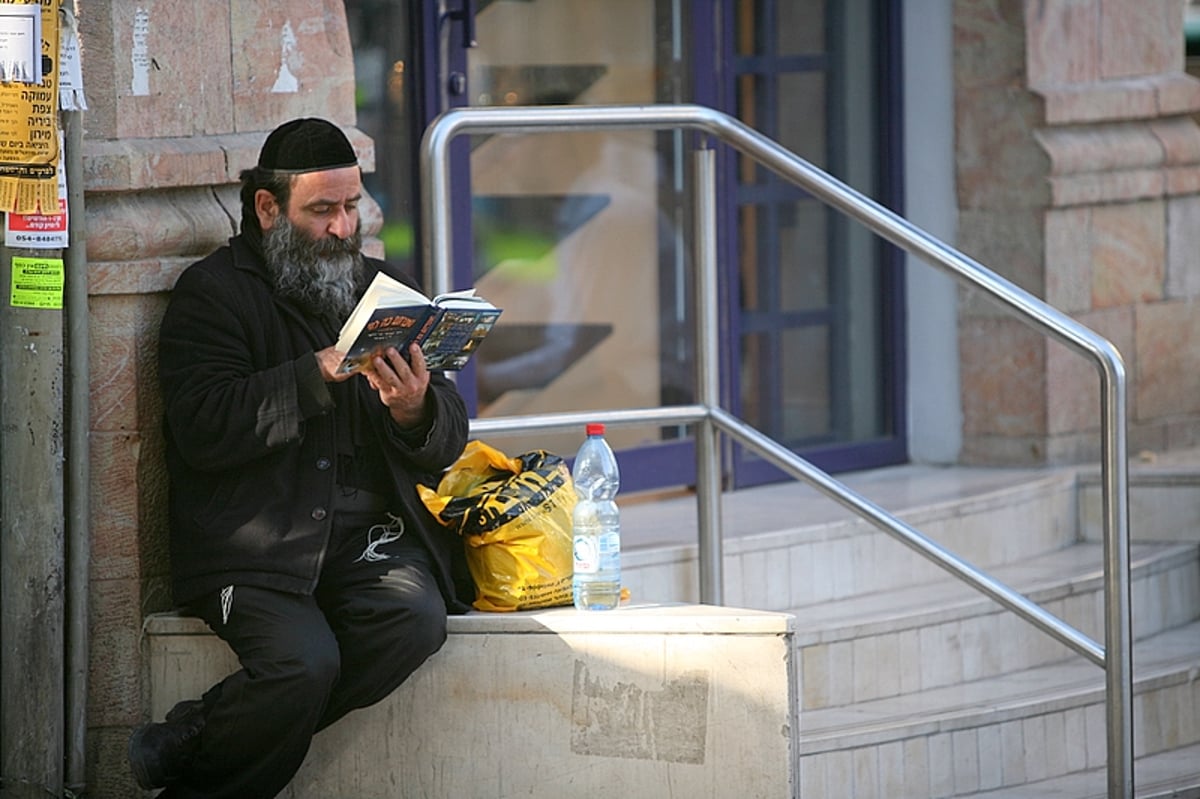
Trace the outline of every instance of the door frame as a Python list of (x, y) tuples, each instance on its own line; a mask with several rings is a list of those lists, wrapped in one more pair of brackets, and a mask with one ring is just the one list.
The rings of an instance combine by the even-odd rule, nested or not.
[[(415, 26), (419, 32), (414, 53), (422, 79), (414, 123), (419, 134), (412, 138), (417, 150), (413, 158), (419, 161), (420, 142), (425, 131), (442, 112), (466, 105), (467, 77), (466, 46), (451, 47), (446, 44), (454, 40), (465, 46), (473, 36), (475, 3), (470, 0), (423, 0), (413, 4)], [(469, 154), (470, 140), (460, 136), (449, 147), (451, 251), (451, 290), (469, 288), (473, 285), (472, 264), (473, 235)], [(478, 412), (475, 363), (471, 361), (454, 377), (471, 418)], [(415, 252), (424, 253), (422, 208), (419, 202), (414, 211)], [(429, 265), (422, 262), (424, 286), (429, 287), (432, 281)], [(419, 168), (412, 173), (420, 176)]]
[[(897, 248), (881, 243), (881, 293), (884, 298), (883, 391), (890, 435), (857, 443), (808, 446), (796, 451), (827, 472), (839, 472), (907, 462), (907, 435), (903, 257)], [(467, 53), (464, 41), (475, 26), (464, 19), (475, 7), (473, 0), (428, 0), (414, 4), (414, 16), (419, 28), (414, 56), (422, 67), (415, 123), (422, 133), (443, 110), (466, 105)], [(691, 37), (692, 102), (736, 114), (732, 40), (734, 0), (695, 0), (684, 34)], [(722, 405), (737, 413), (739, 401), (735, 378), (741, 368), (739, 343), (742, 331), (737, 292), (737, 220), (735, 159), (724, 145), (718, 146), (718, 238), (722, 268), (720, 309), (723, 347), (719, 357)], [(900, 0), (876, 0), (880, 25), (880, 201), (901, 213), (903, 196)], [(673, 486), (689, 486), (695, 483), (695, 448), (691, 437), (621, 452), (624, 481), (630, 492)], [(469, 141), (465, 137), (451, 144), (452, 288), (471, 286), (473, 250)], [(727, 487), (742, 487), (790, 479), (782, 471), (761, 460), (747, 457), (740, 447), (726, 445), (724, 479)], [(470, 365), (458, 374), (458, 384), (472, 416), (478, 411), (474, 366)], [(420, 208), (415, 209), (416, 252), (422, 252)]]
[[(888, 434), (871, 440), (848, 443), (811, 443), (792, 450), (826, 472), (836, 473), (908, 462), (906, 338), (903, 252), (883, 240), (877, 241), (883, 338), (880, 359), (883, 365), (882, 400)], [(879, 64), (877, 74), (879, 96), (877, 166), (879, 178), (878, 201), (903, 214), (902, 68), (901, 49), (901, 0), (874, 0), (878, 29)], [(722, 338), (722, 399), (735, 415), (741, 416), (741, 400), (733, 378), (740, 373), (743, 326), (740, 314), (741, 298), (734, 294), (740, 282), (738, 271), (738, 181), (736, 156), (724, 147), (719, 150), (720, 195), (718, 202), (720, 260), (724, 264), (723, 283), (731, 289), (722, 311), (727, 333)], [(718, 41), (714, 35), (710, 48), (697, 48), (697, 52), (719, 53), (710, 65), (696, 64), (713, 70), (709, 81), (698, 75), (695, 84), (715, 86), (712, 107), (736, 117), (737, 68), (733, 44), (735, 0), (712, 0), (711, 16), (720, 20), (720, 28), (727, 33)], [(733, 487), (740, 488), (792, 479), (785, 472), (734, 444), (728, 455), (728, 477)], [(827, 7), (841, 0), (827, 0)]]

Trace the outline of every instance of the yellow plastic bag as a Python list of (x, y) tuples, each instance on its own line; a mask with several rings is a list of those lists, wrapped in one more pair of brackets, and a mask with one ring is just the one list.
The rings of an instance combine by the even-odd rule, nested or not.
[(482, 442), (472, 440), (439, 482), (436, 490), (418, 486), (424, 504), (442, 524), (457, 530), (464, 540), (468, 565), (476, 586), (475, 609), (483, 611), (513, 611), (570, 604), (572, 600), (572, 511), (577, 501), (570, 473), (562, 457), (538, 450), (511, 457)]

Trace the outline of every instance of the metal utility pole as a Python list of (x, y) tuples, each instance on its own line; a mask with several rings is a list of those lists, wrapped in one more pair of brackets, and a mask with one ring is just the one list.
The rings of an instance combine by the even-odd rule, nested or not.
[(64, 521), (64, 359), (62, 310), (12, 306), (13, 257), (59, 258), (62, 251), (10, 249), (0, 245), (0, 483), (3, 489), (0, 499), (0, 791), (6, 799), (63, 796), (64, 640), (65, 590)]
[[(89, 446), (88, 302), (82, 170), (82, 81), (74, 11), (61, 0), (43, 0), (35, 6), (42, 22), (40, 37), (31, 37), (49, 71), (34, 86), (4, 84), (6, 107), (26, 110), (3, 119), (5, 184), (8, 205), (24, 212), (5, 218), (5, 236), (0, 241), (0, 507), (0, 796), (6, 799), (82, 796), (86, 790), (86, 695), (88, 668)], [(44, 171), (48, 158), (57, 155), (55, 181), (47, 187)], [(56, 214), (65, 194), (68, 215)], [(50, 143), (58, 136), (57, 154)]]

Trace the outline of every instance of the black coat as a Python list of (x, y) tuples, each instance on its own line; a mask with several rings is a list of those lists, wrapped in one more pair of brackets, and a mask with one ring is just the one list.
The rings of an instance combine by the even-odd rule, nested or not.
[[(408, 531), (415, 531), (434, 555), (438, 580), (451, 612), (462, 612), (474, 596), (463, 563), (461, 540), (432, 517), (415, 491), (418, 481), (432, 486), (464, 449), (469, 428), (465, 406), (452, 382), (435, 372), (429, 390), (432, 427), (420, 431), (401, 430), (363, 378), (355, 376), (339, 394), (357, 408), (338, 407), (320, 375), (314, 352), (331, 345), (334, 338), (292, 304), (274, 297), (261, 257), (239, 236), (184, 271), (175, 285), (159, 334), (159, 374), (164, 401), (166, 458), (170, 482), (170, 551), (174, 598), (182, 605), (231, 583), (309, 594), (316, 586), (331, 530), (335, 470), (334, 414), (355, 413), (381, 446), (392, 497)], [(411, 281), (383, 262), (367, 258), (367, 281), (380, 268), (411, 285)]]

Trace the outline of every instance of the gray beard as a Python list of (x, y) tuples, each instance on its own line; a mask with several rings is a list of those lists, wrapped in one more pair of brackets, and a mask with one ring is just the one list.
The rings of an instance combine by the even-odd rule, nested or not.
[(341, 240), (334, 237), (312, 240), (281, 214), (275, 225), (263, 235), (264, 258), (277, 295), (292, 301), (314, 315), (328, 315), (340, 320), (347, 317), (356, 304), (357, 288), (363, 273), (363, 262), (361, 254), (361, 233), (357, 230), (349, 239)]

